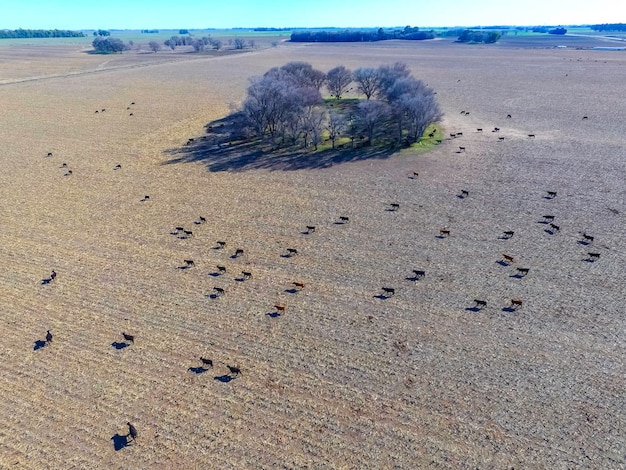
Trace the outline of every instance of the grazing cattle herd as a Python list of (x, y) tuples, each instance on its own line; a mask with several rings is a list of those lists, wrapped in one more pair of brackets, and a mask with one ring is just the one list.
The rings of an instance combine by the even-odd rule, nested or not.
[[(524, 301), (518, 297), (511, 297), (502, 311), (515, 312), (524, 305)], [(403, 290), (396, 287), (381, 287), (382, 294), (374, 295), (375, 298), (387, 300)], [(540, 223), (550, 226), (550, 235), (560, 231), (560, 227), (553, 222), (557, 218), (553, 215), (543, 215)], [(192, 231), (186, 229), (182, 226), (176, 226), (171, 234), (182, 240), (188, 239), (194, 235)], [(483, 298), (473, 298), (473, 306), (464, 310), (479, 312), (488, 307), (488, 301)], [(226, 382), (242, 375), (240, 367), (225, 364), (229, 371)], [(287, 311), (287, 306), (282, 303), (277, 303), (273, 306), (276, 311), (267, 315), (273, 318), (279, 317)], [(412, 281), (417, 285), (417, 281), (426, 277), (426, 271), (422, 269), (416, 269), (412, 271), (414, 276), (405, 279)], [(506, 266), (516, 262), (516, 257), (503, 252), (500, 264)], [(136, 441), (138, 434), (137, 430), (133, 424), (127, 421), (128, 433), (126, 437)], [(595, 238), (585, 232), (579, 232), (581, 244), (588, 245), (594, 242)], [(135, 336), (122, 331), (121, 335), (128, 344), (122, 344), (118, 350), (135, 343)], [(224, 295), (227, 290), (223, 287), (214, 286), (212, 294), (206, 296), (216, 299)], [(515, 278), (524, 278), (529, 274), (530, 268), (515, 267), (517, 274), (509, 276)], [(600, 259), (600, 252), (587, 252), (587, 257), (583, 261), (594, 262)], [(295, 281), (291, 284), (295, 287), (287, 292), (295, 293), (305, 288), (305, 282)], [(290, 258), (301, 253), (295, 248), (286, 248), (286, 253), (280, 256), (284, 258)], [(440, 229), (438, 238), (445, 239), (451, 237), (451, 229), (446, 227)], [(253, 279), (252, 271), (241, 270), (242, 278), (236, 280), (240, 282)], [(319, 225), (306, 225), (306, 231), (300, 233), (304, 235), (309, 235), (317, 232)], [(185, 269), (198, 266), (193, 259), (183, 259), (184, 265), (178, 268)], [(211, 273), (212, 276), (221, 276), (227, 272), (226, 266), (217, 264), (217, 273)], [(505, 240), (512, 238), (515, 232), (511, 230), (502, 231), (500, 239)], [(333, 224), (346, 224), (351, 220), (348, 216), (339, 216)], [(213, 359), (200, 356), (203, 366), (214, 367)], [(244, 249), (238, 247), (230, 258), (234, 260), (244, 255)], [(550, 190), (545, 193), (544, 199), (551, 200), (557, 198), (557, 192)], [(395, 202), (389, 204), (387, 211), (394, 212), (399, 211), (400, 203)], [(227, 241), (217, 241), (214, 250), (223, 250), (227, 245)], [(207, 223), (207, 217), (200, 216), (192, 223), (199, 225)], [(57, 273), (53, 269), (50, 278), (41, 283), (46, 284), (56, 279)], [(469, 195), (469, 190), (463, 189), (458, 197), (465, 200)], [(53, 336), (48, 329), (45, 337), (47, 345), (52, 342)], [(450, 133), (449, 140), (464, 136), (462, 132)], [(466, 146), (458, 146), (458, 153), (466, 153)], [(197, 373), (204, 372), (205, 368), (189, 368)], [(415, 170), (409, 178), (416, 179), (420, 173)], [(145, 195), (141, 202), (149, 201), (150, 196)], [(195, 141), (191, 137), (185, 145), (190, 145)], [(122, 168), (119, 163), (112, 169), (117, 170)], [(462, 110), (461, 114), (466, 116), (471, 113)], [(499, 132), (501, 128), (495, 127), (492, 132)], [(106, 110), (102, 108), (94, 113), (102, 113)], [(48, 152), (46, 157), (53, 157), (52, 152)], [(68, 168), (67, 164), (63, 163), (60, 168)], [(535, 134), (527, 134), (529, 138), (534, 138)], [(505, 137), (498, 137), (498, 141), (503, 141)], [(73, 171), (69, 170), (65, 175), (71, 175)], [(477, 128), (477, 132), (482, 132), (483, 128)], [(510, 113), (506, 118), (511, 119)], [(441, 243), (454, 243), (450, 241)], [(587, 115), (582, 118), (587, 120)], [(434, 131), (430, 136), (434, 137)]]

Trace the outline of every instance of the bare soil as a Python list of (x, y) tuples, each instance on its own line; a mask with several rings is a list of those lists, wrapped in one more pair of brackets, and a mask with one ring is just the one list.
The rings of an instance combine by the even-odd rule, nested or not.
[[(623, 84), (626, 56), (620, 52), (475, 46), (439, 41), (427, 43), (287, 45), (248, 54), (93, 71), (102, 58), (79, 54), (38, 60), (32, 68), (1, 48), (2, 80), (34, 80), (0, 84), (2, 154), (0, 158), (0, 291), (1, 295), (0, 462), (1, 468), (481, 468), (620, 469), (626, 465), (624, 282), (626, 223), (626, 147)], [(324, 71), (341, 64), (351, 68), (403, 61), (436, 91), (446, 115), (441, 126), (450, 137), (428, 154), (406, 151), (320, 165), (306, 155), (297, 167), (266, 158), (228, 160), (185, 144), (189, 138), (201, 141), (207, 123), (223, 118), (243, 98), (249, 78), (292, 60), (306, 60)], [(137, 442), (126, 442), (128, 420), (138, 429)], [(135, 342), (124, 348), (121, 332), (135, 335)], [(558, 231), (544, 223), (543, 215), (554, 215)], [(212, 358), (214, 366), (203, 371), (199, 357)], [(414, 269), (426, 270), (424, 278), (411, 281)], [(522, 308), (509, 308), (512, 297), (524, 300)], [(395, 288), (395, 295), (384, 297), (382, 287)], [(595, 237), (584, 246), (580, 231)], [(194, 233), (183, 239), (176, 225)], [(515, 257), (512, 264), (503, 263), (502, 253)], [(487, 307), (476, 309), (474, 299), (487, 301)], [(41, 347), (48, 329), (54, 341)], [(518, 276), (517, 266), (530, 269), (527, 276)], [(501, 236), (506, 229), (516, 232), (508, 241)], [(239, 366), (241, 375), (231, 374), (227, 366)], [(217, 239), (228, 242), (224, 249), (215, 249)], [(244, 249), (244, 256), (231, 258), (236, 248)], [(306, 283), (304, 289), (294, 290), (293, 281)], [(251, 271), (252, 279), (242, 280), (241, 271)], [(53, 268), (58, 277), (45, 284)], [(216, 276), (218, 263), (227, 273)]]

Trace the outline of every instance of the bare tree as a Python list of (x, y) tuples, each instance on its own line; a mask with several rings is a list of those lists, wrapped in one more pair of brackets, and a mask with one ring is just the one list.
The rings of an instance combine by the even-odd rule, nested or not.
[(358, 68), (353, 73), (353, 80), (356, 82), (358, 91), (364, 94), (368, 100), (378, 92), (380, 88), (380, 81), (378, 71), (373, 68)]
[(397, 80), (410, 77), (410, 71), (406, 63), (396, 62), (392, 65), (384, 65), (379, 67), (377, 71), (379, 82), (379, 88), (378, 93), (380, 98), (384, 98), (389, 99), (386, 95), (388, 89), (394, 85)]
[(432, 123), (438, 121), (442, 118), (442, 113), (433, 93), (423, 93), (412, 95), (408, 94), (403, 96), (400, 101), (406, 110), (409, 126), (409, 139), (416, 142), (421, 137), (428, 126)]
[(155, 53), (156, 53), (161, 50), (161, 44), (155, 41), (150, 41), (148, 45), (149, 45), (150, 50), (151, 50)]
[(204, 41), (200, 39), (195, 39), (197, 40), (193, 40), (191, 44), (196, 52), (200, 52), (204, 50), (205, 45)]
[(246, 46), (246, 42), (244, 39), (240, 38), (235, 38), (233, 41), (233, 42), (235, 49), (240, 50), (244, 49)]
[(358, 109), (358, 120), (367, 136), (369, 143), (371, 144), (378, 128), (383, 121), (389, 116), (389, 107), (386, 103), (379, 101), (366, 101), (358, 104), (357, 111)]
[(331, 95), (338, 99), (346, 92), (352, 80), (352, 72), (344, 66), (339, 66), (330, 70), (326, 75), (326, 85)]
[(222, 47), (223, 45), (221, 40), (217, 39), (210, 38), (209, 41), (210, 45), (217, 50), (220, 50)]
[(351, 141), (351, 145), (354, 149), (354, 143), (357, 136), (359, 132), (359, 123), (356, 117), (351, 113), (348, 117), (346, 127), (347, 127), (347, 131)]
[(281, 67), (280, 69), (288, 74), (294, 82), (296, 86), (303, 88), (313, 88), (319, 91), (323, 85), (326, 79), (326, 75), (322, 72), (313, 68), (311, 64), (304, 62), (290, 62)]
[(323, 127), (323, 123), (325, 119), (325, 112), (319, 108), (310, 107), (302, 113), (302, 132), (304, 140), (304, 147), (307, 147), (308, 138), (310, 137), (311, 143), (317, 151), (321, 139)]
[(432, 90), (425, 85), (423, 81), (415, 79), (416, 78), (410, 76), (396, 79), (385, 91), (385, 96), (388, 102), (392, 103), (398, 100), (405, 95), (415, 95), (428, 93), (432, 93)]
[(173, 37), (169, 39), (164, 41), (164, 45), (170, 47), (174, 51), (177, 45), (177, 42), (175, 38), (176, 37)]
[[(317, 108), (323, 101), (320, 93), (313, 83), (304, 79), (304, 74), (295, 73), (291, 70), (282, 67), (270, 69), (264, 76), (252, 80), (242, 107), (242, 112), (248, 122), (256, 131), (259, 136), (267, 134), (273, 139), (281, 137), (283, 144), (289, 137), (295, 144), (300, 138), (304, 139), (304, 145), (308, 146), (310, 138), (314, 145), (319, 144), (324, 117)], [(307, 67), (297, 67), (298, 71)]]
[(335, 143), (337, 139), (341, 134), (346, 124), (346, 120), (344, 116), (335, 112), (334, 110), (329, 113), (328, 121), (326, 125), (326, 129), (329, 134), (329, 138), (332, 144), (332, 148), (335, 149)]

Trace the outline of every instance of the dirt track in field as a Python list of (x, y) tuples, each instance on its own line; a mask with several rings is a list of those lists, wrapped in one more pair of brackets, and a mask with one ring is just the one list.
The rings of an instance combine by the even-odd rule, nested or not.
[[(467, 47), (446, 43), (282, 46), (253, 54), (159, 64), (0, 86), (2, 156), (0, 160), (0, 245), (3, 342), (0, 388), (0, 467), (43, 468), (621, 468), (625, 465), (624, 323), (626, 247), (626, 144), (621, 80), (626, 63), (623, 52)], [(351, 68), (402, 61), (436, 90), (445, 112), (444, 134), (463, 132), (426, 155), (403, 151), (393, 157), (282, 172), (268, 161), (215, 166), (211, 153), (193, 163), (166, 164), (188, 139), (202, 137), (205, 123), (221, 118), (244, 96), (248, 78), (292, 60), (305, 60), (324, 71), (342, 63)], [(127, 420), (136, 424), (138, 443), (124, 446)], [(116, 350), (122, 331), (136, 335), (134, 345)], [(542, 216), (552, 214), (560, 230), (548, 233)], [(171, 233), (179, 224), (194, 233), (184, 240)], [(55, 335), (52, 343), (34, 351), (48, 329)], [(227, 365), (241, 367), (242, 375), (229, 382)], [(214, 360), (214, 368), (202, 373), (200, 355)], [(413, 269), (424, 269), (427, 276), (417, 281), (407, 280)], [(579, 231), (596, 236), (591, 245), (583, 246)], [(513, 297), (523, 298), (522, 309), (507, 309)], [(396, 288), (396, 295), (381, 299), (382, 286)], [(40, 284), (53, 268), (59, 276), (48, 285)], [(486, 299), (487, 307), (476, 312), (473, 299)], [(516, 258), (509, 267), (501, 262), (503, 252)], [(272, 318), (277, 303), (288, 307), (282, 315)], [(531, 268), (526, 277), (516, 277), (516, 267)], [(211, 299), (214, 286), (224, 288), (225, 295)], [(600, 252), (600, 260), (587, 262), (588, 252)], [(304, 290), (293, 292), (293, 281), (305, 282)], [(181, 270), (184, 259), (193, 259), (196, 266)], [(297, 248), (297, 256), (283, 258), (287, 248)], [(227, 266), (226, 274), (215, 276), (217, 264)], [(500, 239), (504, 230), (516, 231), (510, 240)], [(237, 247), (246, 250), (241, 258), (230, 258)], [(252, 271), (253, 279), (241, 281), (241, 271)], [(228, 242), (224, 250), (214, 249), (217, 239)], [(341, 214), (351, 218), (348, 224), (335, 224)], [(65, 64), (69, 73), (78, 59), (73, 56)], [(386, 211), (392, 201), (401, 205), (399, 211)], [(303, 234), (306, 225), (316, 225), (315, 233)], [(437, 237), (445, 226), (451, 237)]]

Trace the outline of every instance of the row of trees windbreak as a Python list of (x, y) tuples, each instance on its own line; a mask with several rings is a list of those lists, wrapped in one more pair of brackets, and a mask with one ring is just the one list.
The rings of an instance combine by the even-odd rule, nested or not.
[[(351, 71), (343, 66), (335, 67), (326, 74), (303, 62), (291, 62), (279, 68), (272, 68), (261, 77), (252, 79), (240, 112), (245, 124), (246, 132), (281, 145), (301, 145), (305, 148), (311, 146), (316, 149), (323, 140), (331, 141), (333, 149), (337, 140), (349, 138), (353, 147), (356, 139), (363, 140), (365, 145), (379, 144), (408, 145), (418, 141), (430, 124), (441, 119), (442, 115), (433, 90), (421, 81), (412, 77), (406, 64), (400, 63), (372, 68), (364, 67)], [(365, 98), (342, 99), (348, 91), (354, 91)], [(321, 92), (324, 86), (332, 98), (324, 101)]]
[(35, 30), (29, 29), (20, 29), (22, 28), (14, 30), (0, 29), (0, 39), (32, 38), (50, 38), (73, 37), (85, 37), (84, 33), (79, 31), (63, 30), (54, 29), (50, 30), (45, 30), (39, 29)]
[(589, 26), (592, 30), (604, 32), (626, 31), (626, 23), (614, 23), (610, 24), (606, 23), (604, 24), (597, 24)]
[(370, 42), (393, 39), (418, 40), (432, 39), (436, 37), (434, 30), (422, 31), (417, 27), (406, 26), (402, 29), (384, 30), (382, 27), (377, 30), (351, 30), (335, 31), (323, 30), (319, 31), (303, 30), (291, 32), (291, 42)]
[[(189, 36), (173, 36), (162, 43), (157, 41), (150, 41), (148, 44), (149, 49), (155, 53), (163, 49), (163, 45), (173, 50), (180, 46), (191, 46), (197, 52), (201, 52), (208, 48), (218, 50), (223, 49), (223, 44), (221, 40), (209, 37), (196, 38)], [(105, 35), (99, 35), (93, 40), (92, 45), (96, 52), (105, 54), (108, 53), (117, 53), (133, 49), (134, 44), (133, 40), (125, 44), (120, 38), (115, 38)], [(234, 49), (239, 50), (249, 48), (255, 48), (256, 45), (253, 39), (246, 40), (239, 38), (232, 39), (227, 43)]]

